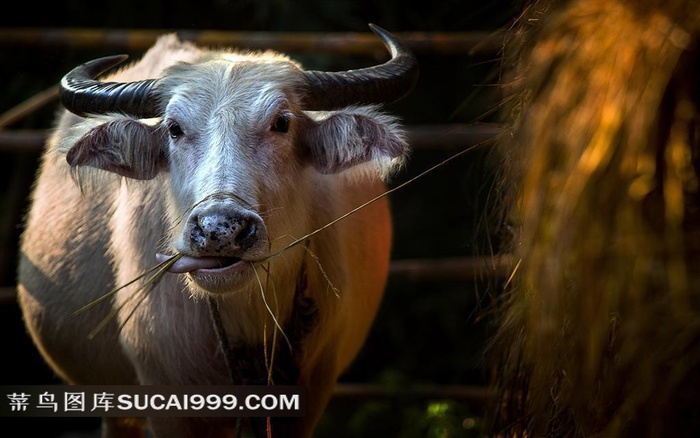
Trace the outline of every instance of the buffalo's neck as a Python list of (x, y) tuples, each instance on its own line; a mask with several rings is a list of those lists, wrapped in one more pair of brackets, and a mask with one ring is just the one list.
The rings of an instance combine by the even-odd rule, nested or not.
[(273, 342), (278, 344), (284, 342), (286, 333), (281, 333), (280, 329), (284, 329), (289, 323), (294, 307), (294, 299), (297, 288), (298, 277), (301, 273), (301, 262), (292, 264), (284, 263), (273, 263), (263, 268), (259, 266), (255, 268), (257, 272), (256, 280), (245, 290), (215, 297), (213, 302), (216, 306), (221, 319), (221, 325), (229, 341), (233, 344), (258, 345), (272, 345)]
[[(317, 327), (319, 320), (318, 308), (313, 298), (308, 295), (308, 279), (305, 265), (302, 264), (295, 277), (287, 277), (285, 283), (285, 289), (270, 286), (266, 288), (262, 287), (258, 289), (259, 297), (253, 293), (247, 299), (245, 304), (235, 297), (209, 297), (208, 301), (213, 325), (233, 383), (250, 385), (277, 384), (297, 384), (300, 373), (300, 365), (304, 338)], [(262, 301), (262, 309), (253, 302)], [(239, 311), (246, 308), (246, 303), (250, 312)]]

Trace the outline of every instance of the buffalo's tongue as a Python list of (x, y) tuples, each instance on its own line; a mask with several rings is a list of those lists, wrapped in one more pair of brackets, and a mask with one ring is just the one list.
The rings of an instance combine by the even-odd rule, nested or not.
[[(212, 269), (221, 268), (233, 264), (240, 259), (229, 257), (201, 257), (181, 256), (178, 260), (169, 267), (168, 272), (180, 274), (194, 271), (200, 269)], [(172, 255), (168, 255), (157, 253), (156, 258), (157, 262), (161, 263), (165, 262), (173, 257)]]

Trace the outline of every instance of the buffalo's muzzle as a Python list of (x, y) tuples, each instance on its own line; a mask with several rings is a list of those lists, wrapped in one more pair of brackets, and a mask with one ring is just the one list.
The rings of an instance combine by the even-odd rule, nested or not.
[(256, 252), (267, 239), (265, 224), (258, 214), (229, 202), (221, 201), (199, 206), (194, 209), (188, 218), (183, 237), (188, 244), (191, 254), (197, 256), (220, 256), (245, 258), (250, 252)]

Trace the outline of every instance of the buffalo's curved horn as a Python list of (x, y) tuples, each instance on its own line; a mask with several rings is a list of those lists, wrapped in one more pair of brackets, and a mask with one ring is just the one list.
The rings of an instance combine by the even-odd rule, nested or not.
[(382, 41), (391, 54), (391, 59), (383, 64), (371, 67), (340, 72), (306, 71), (305, 77), (308, 88), (303, 107), (308, 110), (331, 110), (354, 104), (369, 104), (390, 103), (403, 97), (413, 89), (418, 79), (419, 67), (415, 56), (397, 39), (391, 34), (379, 26), (369, 24), (370, 28)]
[(89, 114), (103, 114), (111, 112), (119, 112), (141, 118), (149, 118), (158, 116), (156, 105), (155, 88), (157, 80), (153, 79), (125, 83), (109, 82), (103, 82), (93, 79), (98, 75), (119, 64), (129, 57), (125, 55), (117, 55), (95, 59), (85, 63), (73, 69), (62, 78), (59, 89), (60, 98), (64, 106), (70, 111), (81, 116), (85, 116)]
[[(410, 51), (390, 33), (378, 26), (370, 24), (370, 28), (377, 34), (391, 54), (392, 58), (384, 64), (366, 68), (341, 72), (304, 71), (307, 93), (304, 100), (304, 108), (310, 110), (330, 110), (354, 104), (390, 103), (403, 97), (411, 91), (416, 84), (419, 70), (417, 60)], [(93, 60), (76, 67), (62, 78), (59, 90), (62, 103), (68, 110), (81, 116), (114, 112), (120, 112), (141, 118), (159, 117), (157, 109), (158, 101), (155, 90), (158, 80), (152, 79), (125, 83), (103, 82), (93, 79), (98, 75), (124, 61), (127, 55), (117, 55)]]

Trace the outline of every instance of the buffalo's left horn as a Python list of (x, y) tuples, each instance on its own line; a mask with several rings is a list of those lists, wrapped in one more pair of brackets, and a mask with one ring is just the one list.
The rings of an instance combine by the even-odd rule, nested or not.
[(107, 57), (99, 58), (85, 63), (73, 69), (62, 78), (59, 89), (60, 97), (63, 104), (68, 110), (81, 116), (85, 116), (89, 114), (103, 114), (111, 112), (119, 112), (142, 118), (158, 117), (156, 105), (155, 86), (158, 80), (152, 79), (125, 83), (101, 82), (93, 78), (128, 59), (126, 54)]
[(403, 97), (413, 89), (417, 81), (419, 72), (419, 65), (414, 55), (397, 39), (391, 34), (379, 26), (369, 24), (370, 28), (382, 41), (391, 54), (391, 59), (383, 64), (365, 68), (340, 72), (306, 71), (305, 76), (308, 89), (303, 108), (310, 110), (331, 110), (354, 104), (369, 104), (390, 103)]

